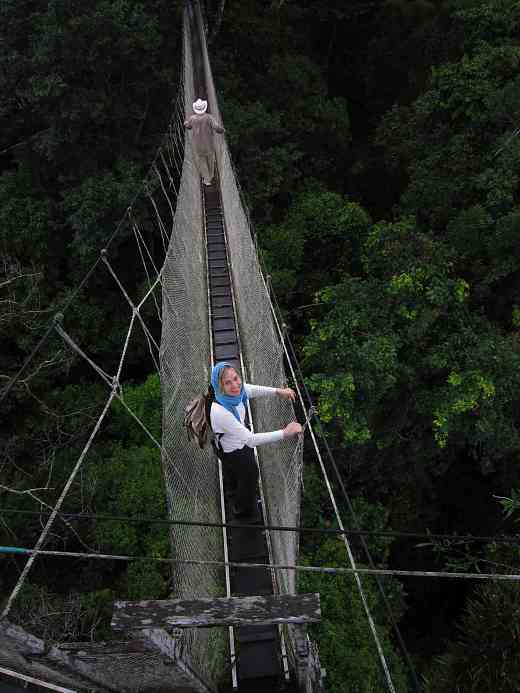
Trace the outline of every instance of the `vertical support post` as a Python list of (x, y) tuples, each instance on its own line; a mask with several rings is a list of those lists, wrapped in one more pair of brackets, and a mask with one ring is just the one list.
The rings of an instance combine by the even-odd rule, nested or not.
[(325, 670), (321, 668), (317, 648), (311, 641), (307, 633), (307, 626), (299, 624), (288, 624), (288, 628), (290, 632), (293, 646), (293, 652), (296, 675), (301, 693), (324, 693), (324, 684), (323, 680), (326, 675)]

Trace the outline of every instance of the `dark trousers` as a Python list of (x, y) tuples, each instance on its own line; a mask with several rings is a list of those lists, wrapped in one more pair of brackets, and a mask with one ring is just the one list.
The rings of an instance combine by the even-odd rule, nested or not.
[(219, 456), (222, 462), (224, 476), (228, 489), (234, 490), (236, 494), (235, 506), (238, 513), (246, 515), (252, 515), (256, 513), (257, 507), (257, 467), (255, 462), (253, 449), (245, 445), (242, 449), (227, 453), (220, 451)]

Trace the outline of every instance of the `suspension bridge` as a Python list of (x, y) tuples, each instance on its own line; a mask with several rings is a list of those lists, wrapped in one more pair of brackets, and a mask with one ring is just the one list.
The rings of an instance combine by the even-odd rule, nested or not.
[[(298, 561), (298, 532), (273, 529), (299, 526), (304, 444), (300, 439), (254, 449), (258, 471), (258, 499), (263, 522), (256, 527), (233, 523), (226, 478), (214, 452), (187, 445), (182, 423), (186, 402), (207, 388), (212, 364), (225, 359), (240, 368), (246, 381), (284, 388), (290, 375), (306, 418), (306, 426), (345, 548), (346, 568), (354, 575), (381, 668), (381, 682), (392, 693), (395, 687), (338, 506), (321, 446), (314, 429), (312, 409), (279, 310), (260, 264), (251, 223), (225, 137), (217, 139), (216, 174), (212, 185), (203, 187), (183, 123), (197, 97), (207, 98), (209, 112), (222, 122), (207, 49), (203, 18), (198, 2), (188, 2), (184, 11), (182, 77), (174, 114), (138, 197), (146, 201), (149, 217), (144, 217), (134, 200), (77, 291), (51, 323), (30, 358), (35, 357), (49, 335), (58, 335), (69, 350), (90, 367), (107, 387), (107, 399), (56, 502), (49, 509), (41, 533), (32, 549), (18, 552), (28, 558), (4, 605), (0, 621), (0, 679), (5, 691), (26, 687), (60, 691), (197, 691), (204, 693), (225, 689), (248, 691), (295, 691), (318, 693), (327, 687), (317, 648), (306, 629), (320, 620), (319, 594), (297, 594), (295, 568)], [(122, 639), (105, 642), (45, 642), (10, 620), (11, 611), (37, 559), (55, 552), (44, 550), (56, 522), (65, 521), (61, 511), (114, 401), (118, 401), (161, 453), (169, 517), (195, 521), (170, 524), (173, 596), (170, 600), (114, 603), (112, 626)], [(130, 315), (116, 372), (106, 371), (77, 339), (65, 320), (70, 302), (81, 295), (94, 272), (108, 272)], [(127, 354), (137, 333), (145, 340), (153, 368), (160, 374), (163, 406), (163, 434), (160, 442), (125, 400), (123, 381)], [(138, 297), (129, 294), (112, 243), (122, 225), (131, 230), (143, 268), (142, 291)], [(248, 403), (249, 426), (260, 431), (279, 429), (295, 417), (291, 402), (275, 400)], [(161, 266), (149, 243), (151, 226), (164, 251)], [(160, 338), (147, 322), (154, 313), (160, 325)], [(337, 482), (348, 500), (341, 478)], [(363, 539), (370, 567), (374, 567)]]

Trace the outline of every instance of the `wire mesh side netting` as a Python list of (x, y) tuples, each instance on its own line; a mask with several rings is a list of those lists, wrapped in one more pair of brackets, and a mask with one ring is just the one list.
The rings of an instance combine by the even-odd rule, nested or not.
[[(283, 345), (271, 311), (271, 303), (258, 258), (246, 205), (241, 195), (238, 181), (225, 137), (217, 139), (216, 153), (227, 236), (242, 351), (247, 378), (251, 383), (282, 387), (287, 384), (283, 362)], [(257, 449), (268, 524), (297, 526), (299, 522), (303, 463), (303, 447), (300, 440), (292, 439), (273, 445), (259, 446)], [(255, 431), (279, 430), (296, 417), (291, 403), (277, 398), (253, 400), (252, 407)], [(280, 565), (296, 565), (298, 556), (299, 533), (269, 531), (271, 561)], [(209, 109), (218, 120), (222, 121), (205, 41), (202, 45)], [(296, 594), (296, 575), (292, 570), (276, 570), (274, 574), (276, 589), (279, 594)], [(293, 631), (284, 628), (290, 658), (293, 668), (298, 668), (296, 651), (298, 647)]]
[[(192, 148), (187, 137), (181, 182), (166, 260), (162, 271), (163, 299), (163, 324), (161, 344), (161, 376), (163, 400), (163, 460), (170, 517), (218, 523), (220, 518), (218, 469), (209, 450), (201, 450), (192, 442), (188, 442), (182, 423), (186, 404), (197, 394), (205, 391), (209, 380), (210, 351), (205, 254), (201, 198), (200, 177), (194, 164)], [(174, 557), (181, 559), (222, 560), (222, 531), (213, 527), (172, 527), (171, 536)], [(173, 590), (176, 597), (209, 597), (224, 595), (223, 570), (206, 566), (184, 566), (174, 567)], [(223, 629), (191, 629), (186, 631), (185, 640), (189, 645), (193, 666), (203, 673), (206, 680), (213, 682), (222, 663), (218, 661), (217, 653), (222, 652), (224, 633)], [(186, 117), (190, 114), (194, 95), (190, 32), (188, 24), (185, 34), (185, 101)]]
[[(283, 348), (272, 317), (270, 300), (261, 270), (249, 220), (241, 196), (229, 150), (225, 138), (218, 138), (217, 161), (220, 178), (222, 201), (226, 226), (240, 335), (247, 378), (254, 384), (284, 387), (287, 383), (283, 365)], [(295, 438), (274, 445), (258, 446), (258, 453), (269, 524), (297, 525), (299, 521), (301, 478), (303, 460), (301, 446)], [(278, 398), (256, 399), (252, 403), (255, 431), (279, 430), (295, 418), (292, 404)], [(298, 553), (298, 533), (271, 531), (273, 562), (284, 565), (295, 565)], [(221, 117), (206, 46), (203, 41), (203, 52), (209, 109), (221, 122)], [(295, 594), (295, 571), (276, 570), (278, 592), (285, 594)]]

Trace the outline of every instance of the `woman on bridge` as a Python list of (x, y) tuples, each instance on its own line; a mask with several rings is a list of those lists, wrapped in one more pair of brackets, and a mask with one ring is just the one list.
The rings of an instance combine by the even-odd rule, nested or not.
[(259, 519), (256, 503), (256, 467), (253, 450), (255, 446), (278, 441), (296, 436), (302, 432), (302, 426), (296, 421), (291, 422), (283, 429), (270, 432), (252, 433), (244, 424), (246, 410), (245, 406), (249, 398), (277, 396), (291, 401), (295, 401), (295, 392), (290, 388), (276, 388), (243, 383), (236, 369), (226, 362), (219, 362), (212, 369), (211, 382), (215, 395), (215, 400), (211, 406), (210, 417), (212, 430), (218, 440), (219, 456), (231, 478), (236, 484), (236, 499), (234, 511), (235, 516)]

